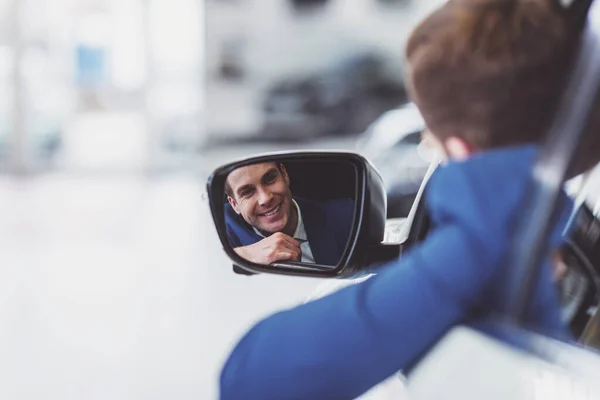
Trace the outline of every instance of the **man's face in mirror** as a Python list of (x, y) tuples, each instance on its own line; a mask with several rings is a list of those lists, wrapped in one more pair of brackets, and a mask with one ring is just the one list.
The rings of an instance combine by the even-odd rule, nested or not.
[(241, 215), (245, 221), (265, 234), (269, 234), (277, 232), (283, 232), (289, 235), (293, 234), (297, 220), (293, 211), (292, 195), (289, 186), (289, 178), (283, 165), (272, 162), (252, 165), (239, 168), (230, 173), (227, 179), (228, 191), (228, 201), (237, 214)]

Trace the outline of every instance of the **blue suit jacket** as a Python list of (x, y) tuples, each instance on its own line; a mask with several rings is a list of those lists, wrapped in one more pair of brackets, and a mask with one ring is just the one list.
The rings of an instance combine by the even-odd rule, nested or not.
[[(252, 399), (352, 399), (393, 374), (412, 365), (452, 326), (476, 320), (484, 312), (494, 312), (501, 308), (506, 296), (504, 257), (513, 237), (513, 229), (529, 180), (536, 153), (530, 146), (479, 153), (462, 163), (451, 163), (437, 171), (428, 183), (427, 204), (435, 228), (422, 243), (412, 248), (401, 258), (381, 268), (376, 276), (315, 301), (269, 316), (254, 326), (233, 350), (221, 375), (221, 400)], [(556, 290), (551, 278), (551, 267), (541, 268), (536, 293), (526, 312), (526, 324), (555, 336), (568, 337), (568, 332), (562, 323)], [(563, 219), (554, 228), (554, 245), (558, 246), (572, 206), (565, 195)]]
[[(345, 249), (353, 225), (354, 209), (354, 201), (346, 198), (329, 200), (320, 202), (299, 198), (294, 198), (300, 208), (307, 237), (315, 262), (324, 265), (337, 265)], [(233, 209), (230, 204), (226, 204), (225, 215), (228, 239), (234, 248), (253, 244), (263, 239)]]

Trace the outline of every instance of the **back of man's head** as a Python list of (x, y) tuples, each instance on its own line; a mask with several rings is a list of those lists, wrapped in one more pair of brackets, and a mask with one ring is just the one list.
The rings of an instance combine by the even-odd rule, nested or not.
[[(543, 140), (555, 114), (577, 51), (577, 46), (583, 25), (582, 11), (563, 8), (557, 0), (449, 0), (416, 28), (409, 39), (406, 50), (409, 67), (408, 84), (412, 95), (433, 135), (442, 141), (450, 137), (459, 137), (475, 149), (485, 149), (529, 143), (538, 143)], [(578, 172), (600, 161), (600, 115), (592, 121), (585, 136), (584, 153), (580, 159)]]

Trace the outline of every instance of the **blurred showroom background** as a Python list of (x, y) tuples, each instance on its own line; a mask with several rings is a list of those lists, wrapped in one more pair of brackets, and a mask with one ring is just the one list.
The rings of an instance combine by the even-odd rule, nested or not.
[[(418, 135), (422, 123), (414, 110), (400, 108), (408, 101), (403, 82), (403, 45), (414, 24), (441, 0), (0, 0), (0, 271), (0, 399), (217, 399), (218, 370), (232, 345), (249, 326), (263, 315), (302, 302), (320, 282), (314, 279), (267, 276), (248, 277), (234, 274), (217, 238), (204, 192), (207, 176), (218, 165), (253, 153), (313, 148), (356, 150), (372, 158), (390, 189), (418, 186), (425, 162), (418, 155)], [(407, 139), (395, 147), (374, 140), (399, 128)], [(400, 167), (405, 175), (401, 184), (390, 181)]]

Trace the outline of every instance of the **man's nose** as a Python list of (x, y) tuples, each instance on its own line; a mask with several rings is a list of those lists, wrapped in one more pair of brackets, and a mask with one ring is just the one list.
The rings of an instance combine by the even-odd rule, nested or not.
[(258, 196), (258, 201), (261, 206), (265, 206), (269, 205), (273, 197), (271, 192), (272, 191), (263, 189), (259, 189), (258, 193), (259, 197)]

